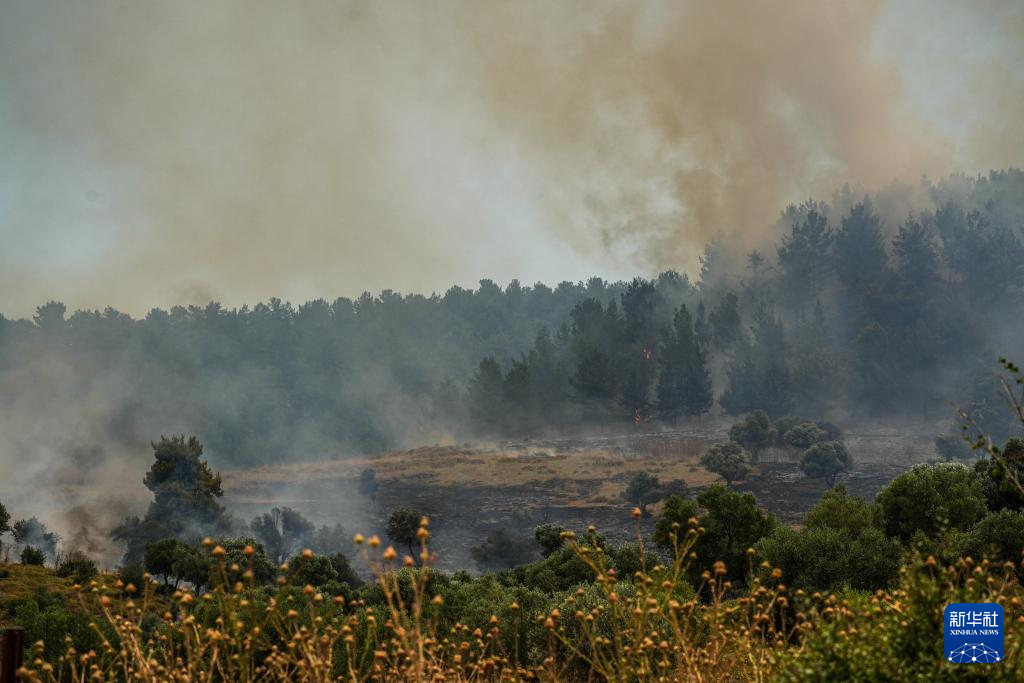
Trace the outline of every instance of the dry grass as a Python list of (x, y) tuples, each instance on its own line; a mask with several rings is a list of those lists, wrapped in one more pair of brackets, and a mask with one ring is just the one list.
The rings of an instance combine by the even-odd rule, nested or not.
[[(279, 592), (262, 601), (249, 571), (220, 564), (222, 580), (212, 591), (199, 596), (185, 589), (174, 594), (174, 609), (164, 609), (159, 626), (146, 625), (146, 617), (162, 607), (153, 601), (154, 584), (140, 591), (134, 586), (97, 581), (77, 594), (83, 608), (99, 610), (95, 630), (104, 636), (101, 650), (82, 653), (70, 648), (55, 666), (36, 658), (21, 672), (28, 681), (174, 680), (291, 681), (555, 681), (578, 677), (581, 665), (590, 676), (615, 681), (714, 680), (764, 680), (775, 660), (775, 651), (805, 625), (786, 619), (786, 588), (773, 579), (769, 585), (756, 581), (741, 599), (728, 602), (723, 598), (732, 587), (723, 580), (724, 566), (707, 574), (698, 594), (682, 599), (687, 556), (699, 532), (691, 527), (670, 566), (643, 567), (634, 579), (616, 576), (599, 548), (566, 533), (568, 543), (593, 570), (599, 590), (597, 603), (582, 605), (571, 615), (556, 610), (520, 618), (541, 620), (548, 635), (548, 654), (539, 661), (517, 661), (517, 648), (506, 649), (496, 615), (485, 624), (456, 624), (443, 633), (436, 618), (443, 596), (428, 597), (431, 555), (427, 548), (428, 528), (424, 518), (420, 529), (422, 569), (410, 557), (400, 558), (391, 547), (382, 550), (379, 539), (357, 539), (375, 570), (388, 607), (380, 613), (362, 604), (323, 595), (310, 586), (299, 592), (287, 587), (283, 575)], [(214, 557), (223, 557), (223, 549), (212, 548)]]
[(15, 564), (0, 564), (0, 604), (32, 596), (41, 589), (65, 595), (70, 599), (74, 596), (71, 580), (57, 577), (52, 570), (42, 566)]

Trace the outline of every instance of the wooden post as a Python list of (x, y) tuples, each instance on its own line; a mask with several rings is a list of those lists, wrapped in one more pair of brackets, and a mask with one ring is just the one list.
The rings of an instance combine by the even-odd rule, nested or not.
[(24, 645), (24, 631), (19, 628), (8, 628), (2, 632), (2, 652), (0, 652), (0, 683), (17, 683), (20, 679), (17, 673), (22, 666)]

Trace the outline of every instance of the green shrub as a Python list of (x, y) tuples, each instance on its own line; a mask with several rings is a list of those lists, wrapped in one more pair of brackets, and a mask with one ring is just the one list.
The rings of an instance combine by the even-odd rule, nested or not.
[(711, 568), (718, 559), (726, 564), (727, 578), (734, 580), (744, 578), (748, 572), (747, 550), (772, 532), (779, 525), (774, 516), (758, 507), (753, 494), (741, 494), (721, 485), (711, 485), (694, 500), (671, 497), (666, 503), (656, 524), (653, 539), (659, 547), (669, 550), (673, 549), (673, 535), (678, 543), (682, 543), (689, 527), (689, 518), (696, 518), (703, 531), (692, 548), (698, 560), (690, 565), (690, 577), (696, 581), (703, 570)]
[[(981, 680), (1007, 682), (1024, 680), (1024, 658), (1016, 654), (1024, 637), (1024, 624), (1018, 619), (1020, 590), (1011, 570), (959, 561), (944, 569), (931, 558), (916, 557), (902, 572), (899, 584), (889, 593), (879, 591), (876, 595), (846, 594), (829, 600), (827, 610), (805, 634), (801, 644), (782, 653), (772, 679), (784, 683), (850, 681), (856, 682)], [(943, 639), (943, 609), (951, 602), (999, 602), (1006, 611), (1005, 638), (1008, 655), (999, 664), (970, 666), (949, 663), (941, 654)]]
[(996, 562), (1010, 562), (1020, 565), (1024, 548), (1024, 511), (1001, 510), (997, 512), (988, 514), (969, 530), (958, 537), (955, 546), (957, 555), (963, 557), (971, 557), (977, 560), (984, 558)]
[(828, 433), (813, 422), (808, 421), (804, 421), (790, 428), (783, 436), (784, 441), (789, 446), (803, 450), (809, 448), (814, 445), (828, 440)]
[(919, 531), (928, 538), (936, 538), (946, 529), (967, 530), (986, 514), (986, 499), (982, 480), (975, 472), (961, 464), (938, 464), (934, 465), (916, 465), (909, 471), (898, 476), (880, 491), (876, 498), (885, 532), (907, 542)]
[(98, 570), (95, 562), (82, 554), (77, 552), (72, 552), (58, 564), (57, 575), (64, 578), (72, 578), (78, 584), (86, 584), (98, 574)]
[(24, 565), (34, 565), (41, 566), (45, 565), (46, 557), (42, 551), (32, 546), (25, 546), (20, 555), (20, 562)]
[(842, 442), (835, 441), (818, 443), (809, 447), (802, 455), (799, 468), (807, 477), (823, 479), (828, 487), (834, 486), (840, 476), (850, 468), (851, 460), (848, 450)]

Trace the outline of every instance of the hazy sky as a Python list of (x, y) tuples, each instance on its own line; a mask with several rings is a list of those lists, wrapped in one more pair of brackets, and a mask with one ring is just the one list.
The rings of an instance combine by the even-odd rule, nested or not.
[(139, 315), (151, 307), (219, 299), (232, 306), (276, 296), (296, 301), (387, 289), (428, 292), (485, 278), (554, 282), (597, 274), (614, 279), (669, 267), (692, 271), (705, 240), (720, 232), (755, 245), (783, 205), (852, 181), (870, 189), (891, 181), (1024, 165), (1024, 2), (695, 2), (428, 2), (309, 1), (300, 3), (0, 0), (0, 313), (23, 317), (47, 299), (64, 300), (71, 308), (112, 306)]

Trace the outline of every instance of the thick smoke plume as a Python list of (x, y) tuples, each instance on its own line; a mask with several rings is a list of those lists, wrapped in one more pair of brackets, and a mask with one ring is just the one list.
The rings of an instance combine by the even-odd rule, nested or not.
[(697, 255), (711, 235), (733, 236), (744, 247), (761, 242), (781, 206), (853, 181), (873, 190), (891, 181), (1020, 164), (1022, 12), (1011, 4), (946, 5), (942, 3), (489, 3), (253, 2), (175, 3), (94, 1), (59, 5), (13, 0), (0, 8), (0, 134), (7, 144), (0, 166), (3, 245), (0, 311), (26, 316), (41, 301), (60, 298), (73, 308), (109, 305), (140, 315), (152, 306), (219, 299), (231, 305), (276, 296), (297, 300), (386, 288), (425, 291), (490, 276), (500, 281), (631, 275), (669, 266), (693, 272)]

